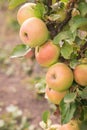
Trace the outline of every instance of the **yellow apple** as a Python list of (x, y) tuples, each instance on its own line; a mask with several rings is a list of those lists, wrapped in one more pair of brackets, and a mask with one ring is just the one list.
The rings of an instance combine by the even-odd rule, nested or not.
[(47, 28), (45, 23), (40, 19), (38, 18), (33, 17), (31, 18), (30, 18), (26, 20), (25, 21), (22, 25), (20, 29), (20, 34), (19, 34), (21, 39), (24, 43), (25, 44), (31, 46), (29, 47), (34, 47), (39, 46), (43, 44), (48, 40), (49, 36), (49, 32)]
[(33, 17), (35, 17), (35, 10), (34, 9), (36, 5), (35, 3), (24, 3), (26, 4), (22, 5), (18, 11), (17, 16), (18, 23), (21, 25), (26, 19)]
[(46, 95), (49, 100), (50, 101), (54, 104), (59, 104), (64, 97), (68, 92), (68, 91), (61, 92), (55, 91), (47, 86), (46, 89)]
[(81, 65), (77, 65), (74, 70), (74, 76), (75, 80), (79, 85), (83, 86), (87, 86), (87, 64), (79, 64)]
[(57, 63), (53, 65), (48, 69), (48, 71), (46, 75), (46, 82), (49, 87), (56, 91), (57, 91), (61, 92), (66, 90), (71, 87), (73, 80), (73, 72), (72, 71), (66, 64), (62, 63)]
[(46, 67), (47, 67), (57, 62), (58, 58), (60, 54), (60, 50), (59, 46), (54, 45), (52, 41), (50, 41), (52, 40), (48, 41), (43, 45), (39, 47), (40, 46), (36, 47), (35, 52), (35, 56), (37, 61), (41, 66)]

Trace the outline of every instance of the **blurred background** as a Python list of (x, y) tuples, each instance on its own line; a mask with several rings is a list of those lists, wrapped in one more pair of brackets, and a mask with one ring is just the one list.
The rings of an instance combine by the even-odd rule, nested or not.
[[(45, 76), (46, 70), (38, 65), (33, 56), (30, 58), (13, 58), (15, 59), (10, 58), (11, 54), (12, 51), (15, 46), (21, 43), (19, 36), (19, 30), (20, 28), (17, 22), (16, 18), (17, 10), (19, 9), (9, 10), (8, 7), (8, 3), (4, 0), (0, 0), (0, 130), (27, 130), (27, 122), (27, 120), (29, 124), (29, 128), (28, 130), (41, 130), (39, 123), (42, 119), (42, 113), (47, 110), (51, 111), (52, 113), (53, 109), (55, 109), (53, 105), (49, 103), (48, 102), (44, 97), (45, 85)], [(15, 121), (17, 117), (21, 116), (21, 122), (15, 125)], [(54, 114), (53, 116), (53, 120), (55, 120)], [(19, 128), (19, 127), (20, 124), (20, 129), (16, 129)], [(9, 114), (10, 111), (10, 116)]]

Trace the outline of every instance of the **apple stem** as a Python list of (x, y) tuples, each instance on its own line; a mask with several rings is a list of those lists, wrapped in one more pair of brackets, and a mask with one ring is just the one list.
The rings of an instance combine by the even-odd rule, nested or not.
[(54, 73), (52, 76), (53, 79), (56, 79), (56, 75)]

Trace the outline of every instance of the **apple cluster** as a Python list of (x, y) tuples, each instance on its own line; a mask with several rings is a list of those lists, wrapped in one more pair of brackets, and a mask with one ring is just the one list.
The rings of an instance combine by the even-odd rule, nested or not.
[(48, 67), (48, 70), (46, 76), (46, 95), (51, 102), (58, 105), (64, 97), (69, 91), (70, 87), (72, 87), (72, 84), (74, 80), (80, 85), (83, 86), (87, 86), (87, 64), (81, 64), (76, 66), (74, 70), (73, 70), (65, 63), (59, 61), (60, 54), (60, 50), (61, 48), (57, 45), (54, 44), (53, 41), (50, 36), (50, 32), (47, 27), (45, 21), (44, 21), (36, 16), (35, 12), (34, 8), (35, 9), (36, 4), (34, 3), (26, 3), (19, 9), (17, 15), (17, 19), (20, 25), (21, 25), (20, 30), (20, 37), (24, 44), (25, 44), (32, 48), (35, 48), (35, 56), (38, 63), (43, 67)]

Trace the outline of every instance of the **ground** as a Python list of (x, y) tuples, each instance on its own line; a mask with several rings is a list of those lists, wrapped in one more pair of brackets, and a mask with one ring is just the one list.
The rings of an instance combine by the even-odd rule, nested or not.
[[(29, 117), (30, 121), (30, 123), (35, 125), (38, 126), (41, 119), (42, 113), (46, 110), (50, 110), (50, 108), (48, 102), (44, 97), (44, 96), (41, 97), (37, 95), (37, 94), (34, 87), (34, 83), (32, 84), (29, 82), (39, 77), (40, 77), (43, 75), (45, 75), (45, 70), (42, 71), (42, 68), (37, 64), (35, 60), (32, 61), (31, 59), (11, 59), (10, 56), (12, 50), (16, 45), (21, 43), (19, 36), (19, 29), (18, 25), (15, 24), (17, 9), (15, 10), (8, 10), (8, 7), (6, 3), (6, 5), (1, 4), (0, 7), (0, 113), (4, 112), (7, 106), (8, 106), (11, 104), (16, 105), (22, 110), (25, 115)], [(55, 119), (54, 115), (53, 118)]]

